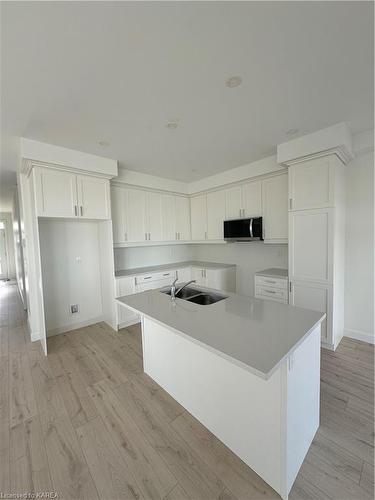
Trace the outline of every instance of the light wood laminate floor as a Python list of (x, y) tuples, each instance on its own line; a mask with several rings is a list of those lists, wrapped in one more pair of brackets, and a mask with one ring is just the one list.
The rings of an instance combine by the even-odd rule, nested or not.
[[(9, 494), (56, 492), (59, 499), (169, 499), (275, 499), (279, 496), (250, 469), (165, 392), (142, 372), (141, 339), (138, 325), (116, 333), (102, 323), (49, 339), (49, 357), (44, 357), (38, 344), (29, 342), (24, 315), (15, 286), (1, 286), (0, 291), (0, 497)], [(290, 494), (290, 499), (324, 499), (351, 500), (372, 499), (374, 495), (373, 453), (374, 355), (373, 347), (365, 343), (344, 339), (335, 353), (323, 350), (321, 376), (321, 425)]]

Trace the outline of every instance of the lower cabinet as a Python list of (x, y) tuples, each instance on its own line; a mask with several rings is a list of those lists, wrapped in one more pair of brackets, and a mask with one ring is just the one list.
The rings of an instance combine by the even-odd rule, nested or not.
[(289, 295), (290, 304), (295, 306), (326, 313), (328, 318), (322, 322), (321, 337), (322, 335), (322, 343), (331, 344), (330, 340), (332, 337), (332, 332), (327, 329), (327, 325), (332, 325), (332, 309), (333, 289), (331, 285), (323, 285), (315, 283), (292, 281)]
[[(136, 282), (134, 277), (125, 277), (116, 279), (116, 298), (136, 293)], [(119, 305), (117, 305), (117, 326), (125, 326), (136, 323), (140, 321), (139, 315), (129, 309)]]
[[(179, 283), (187, 282), (193, 279), (196, 280), (196, 285), (223, 291), (236, 292), (236, 267), (234, 266), (223, 268), (210, 269), (192, 266), (188, 266), (180, 268), (144, 274), (136, 276), (131, 276), (120, 278), (116, 278), (116, 298), (142, 292), (147, 290), (160, 288), (170, 286), (176, 277)], [(124, 306), (117, 305), (117, 325), (119, 329), (139, 322), (141, 317)]]

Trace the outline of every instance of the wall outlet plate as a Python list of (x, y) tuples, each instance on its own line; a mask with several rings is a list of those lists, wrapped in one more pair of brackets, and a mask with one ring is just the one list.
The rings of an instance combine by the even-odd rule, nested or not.
[(70, 310), (71, 314), (78, 313), (79, 311), (79, 309), (78, 304), (73, 304), (75, 305), (70, 305)]

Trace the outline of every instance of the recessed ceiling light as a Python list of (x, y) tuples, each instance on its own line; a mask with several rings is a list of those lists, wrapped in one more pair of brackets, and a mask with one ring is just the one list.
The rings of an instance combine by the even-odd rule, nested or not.
[(242, 82), (242, 78), (239, 76), (233, 76), (226, 80), (225, 85), (230, 88), (238, 87)]
[(293, 128), (291, 129), (290, 129), (286, 131), (286, 135), (290, 136), (293, 135), (294, 135), (299, 132), (299, 129)]
[(170, 129), (172, 130), (177, 128), (178, 126), (178, 122), (176, 121), (171, 121), (166, 124), (166, 128)]
[(98, 140), (98, 144), (103, 147), (107, 147), (111, 144), (109, 142), (104, 140), (100, 140), (99, 142)]

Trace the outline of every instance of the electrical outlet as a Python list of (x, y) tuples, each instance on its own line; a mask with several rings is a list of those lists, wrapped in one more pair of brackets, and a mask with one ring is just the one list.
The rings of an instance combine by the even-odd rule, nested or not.
[(71, 305), (70, 308), (71, 314), (78, 313), (79, 311), (79, 309), (78, 304), (73, 304), (75, 305)]

